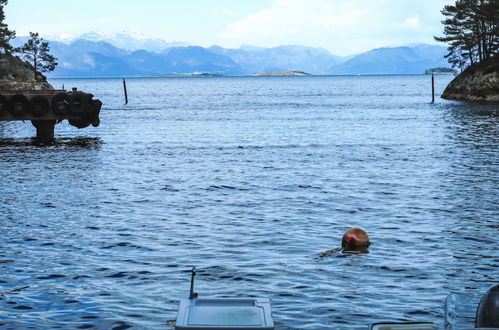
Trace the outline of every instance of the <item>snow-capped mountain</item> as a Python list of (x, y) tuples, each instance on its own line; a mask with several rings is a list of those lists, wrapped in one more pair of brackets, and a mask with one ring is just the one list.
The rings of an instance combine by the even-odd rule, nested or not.
[(140, 32), (126, 31), (114, 33), (90, 32), (79, 35), (71, 35), (67, 34), (51, 35), (43, 37), (48, 40), (61, 42), (69, 44), (77, 40), (86, 40), (96, 42), (106, 42), (118, 48), (130, 51), (143, 50), (158, 53), (162, 52), (164, 49), (172, 47), (186, 47), (191, 45), (189, 43), (177, 41), (169, 42), (160, 38), (155, 38)]
[(142, 33), (129, 31), (124, 31), (122, 32), (114, 33), (110, 34), (98, 32), (91, 32), (83, 34), (73, 39), (82, 39), (96, 42), (99, 41), (104, 41), (118, 48), (132, 51), (139, 50), (145, 50), (158, 53), (169, 47), (185, 47), (190, 45), (184, 42), (168, 42), (163, 39), (158, 38), (154, 38)]

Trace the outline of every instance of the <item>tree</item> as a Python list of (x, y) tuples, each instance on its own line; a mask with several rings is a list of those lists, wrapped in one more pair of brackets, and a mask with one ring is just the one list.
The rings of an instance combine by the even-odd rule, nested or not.
[(30, 38), (23, 46), (19, 48), (18, 52), (20, 52), (25, 60), (29, 62), (33, 65), (35, 76), (37, 71), (44, 72), (53, 71), (57, 65), (57, 58), (49, 54), (50, 48), (48, 42), (43, 41), (44, 39), (39, 37), (39, 34), (37, 33), (30, 32)]
[(442, 22), (444, 25), (443, 37), (434, 37), (436, 41), (448, 43), (448, 53), (446, 57), (453, 67), (458, 67), (462, 70), (468, 65), (480, 62), (498, 54), (499, 50), (499, 0), (457, 0), (454, 5), (446, 5), (441, 12), (445, 18)]
[(14, 38), (15, 36), (15, 32), (8, 29), (8, 27), (6, 23), (4, 23), (5, 18), (4, 7), (7, 4), (8, 0), (0, 0), (0, 50), (3, 50), (4, 53), (9, 53), (14, 50), (10, 44), (10, 40)]

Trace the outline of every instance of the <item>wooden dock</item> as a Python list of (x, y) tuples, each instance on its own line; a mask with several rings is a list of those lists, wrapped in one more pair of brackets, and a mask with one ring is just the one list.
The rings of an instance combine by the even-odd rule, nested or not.
[(102, 104), (100, 100), (93, 99), (93, 95), (79, 91), (75, 87), (70, 92), (63, 90), (30, 90), (0, 91), (0, 121), (14, 121), (19, 120), (26, 121), (30, 120), (37, 130), (37, 139), (45, 141), (53, 140), (54, 136), (54, 128), (55, 124), (64, 120), (68, 120), (71, 125), (80, 128), (84, 128), (90, 125), (97, 127), (100, 123), (99, 115)]

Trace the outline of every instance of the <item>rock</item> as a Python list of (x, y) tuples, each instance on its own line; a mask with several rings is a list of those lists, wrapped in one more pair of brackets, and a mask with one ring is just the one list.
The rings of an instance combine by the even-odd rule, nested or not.
[(53, 87), (46, 81), (46, 77), (39, 72), (36, 73), (36, 79), (34, 73), (33, 66), (27, 62), (23, 62), (20, 58), (9, 54), (0, 54), (0, 91), (11, 90), (9, 91), (18, 90), (53, 90)]
[(483, 101), (499, 101), (499, 60), (498, 55), (480, 63), (472, 65), (450, 82), (442, 94), (442, 98), (452, 100)]

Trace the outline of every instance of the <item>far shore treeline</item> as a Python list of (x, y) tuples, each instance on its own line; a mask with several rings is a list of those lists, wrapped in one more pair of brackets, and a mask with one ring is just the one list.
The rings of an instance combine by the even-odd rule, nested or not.
[(443, 37), (435, 37), (436, 41), (448, 43), (448, 53), (446, 57), (453, 67), (457, 67), (462, 71), (470, 65), (482, 62), (498, 54), (499, 50), (499, 0), (457, 0), (454, 5), (446, 5), (441, 12), (446, 17), (442, 22), (444, 26)]

